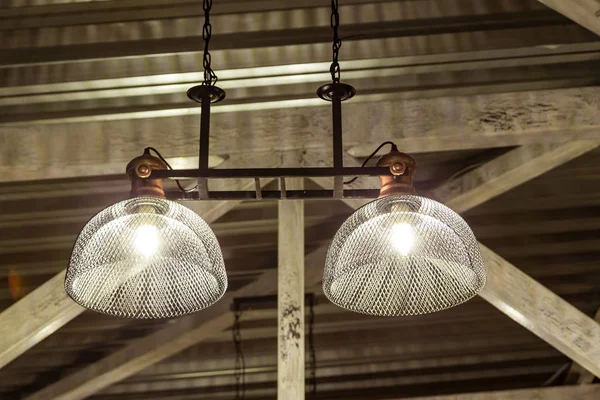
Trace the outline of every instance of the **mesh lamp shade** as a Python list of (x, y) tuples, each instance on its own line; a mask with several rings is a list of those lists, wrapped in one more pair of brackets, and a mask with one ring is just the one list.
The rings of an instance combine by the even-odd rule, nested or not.
[(83, 229), (76, 241), (67, 271), (65, 286), (67, 294), (76, 302), (86, 308), (114, 316), (149, 319), (174, 317), (195, 312), (214, 304), (226, 291), (227, 279), (223, 258), (217, 239), (208, 224), (195, 213), (178, 203), (155, 197), (136, 197), (118, 203), (105, 209), (92, 218)]
[(452, 210), (438, 202), (414, 195), (394, 194), (373, 201), (359, 209), (347, 219), (335, 236), (327, 254), (323, 285), (325, 295), (336, 305), (357, 312), (381, 316), (400, 316), (424, 314), (438, 311), (458, 305), (475, 296), (485, 284), (485, 268), (477, 241), (465, 221)]

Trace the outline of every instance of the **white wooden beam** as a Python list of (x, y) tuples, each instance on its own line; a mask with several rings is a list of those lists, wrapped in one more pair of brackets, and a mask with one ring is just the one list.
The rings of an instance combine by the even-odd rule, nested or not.
[(0, 369), (54, 332), (85, 310), (70, 299), (66, 294), (64, 288), (65, 271), (62, 271), (12, 306), (0, 313)]
[[(141, 339), (135, 340), (131, 344), (103, 359), (101, 363), (96, 363), (80, 370), (32, 395), (26, 399), (53, 399), (57, 400), (82, 399), (103, 388), (119, 380), (129, 376), (143, 368), (170, 356), (194, 343), (197, 337), (205, 337), (215, 331), (220, 331), (232, 325), (229, 309), (234, 293), (229, 292), (217, 304), (206, 310), (178, 320), (177, 324), (169, 326)], [(254, 285), (267, 285), (266, 279), (257, 281)]]
[[(562, 142), (597, 138), (600, 127), (600, 115), (597, 111), (600, 94), (596, 87), (537, 91), (359, 103), (353, 101), (344, 106), (344, 144), (352, 156), (366, 156), (384, 140), (394, 140), (402, 150), (413, 153), (465, 149), (511, 146), (544, 142)], [(125, 164), (150, 143), (168, 157), (189, 157), (197, 154), (198, 116), (191, 115), (183, 117), (40, 126), (0, 127), (0, 178), (1, 182), (51, 179), (103, 174), (107, 171), (122, 171)], [(284, 102), (276, 102), (277, 110), (260, 110), (253, 112), (219, 113), (225, 106), (215, 107), (215, 113), (211, 118), (211, 129), (214, 134), (211, 143), (211, 155), (229, 157), (228, 167), (266, 166), (274, 147), (313, 153), (331, 147), (331, 118), (329, 106), (284, 108)], [(251, 129), (260, 130), (260, 136), (239, 133)]]
[(600, 146), (600, 142), (594, 141), (575, 141), (564, 143), (536, 144), (520, 147), (486, 163), (473, 171), (443, 184), (431, 192), (429, 196), (443, 203), (458, 213), (462, 213), (543, 174)]
[[(278, 344), (278, 384), (277, 395), (279, 400), (303, 400), (305, 395), (304, 328), (304, 211), (303, 200), (281, 200), (278, 206), (279, 219), (278, 224)], [(286, 188), (298, 190), (303, 188), (303, 179), (288, 179)]]
[[(565, 379), (565, 384), (587, 384), (592, 383), (595, 377), (593, 373), (589, 371), (581, 365), (575, 362), (572, 362)], [(595, 322), (600, 322), (600, 307), (596, 312), (594, 318)]]
[[(179, 329), (179, 323), (169, 327), (173, 332), (168, 333), (173, 345), (169, 342), (153, 342), (154, 346), (150, 347), (145, 338), (131, 342), (127, 347), (72, 375), (61, 380), (30, 396), (28, 400), (53, 398), (60, 399), (80, 399), (114, 383), (126, 378), (159, 361), (209, 337), (217, 333), (219, 315), (214, 313), (215, 322), (205, 317), (203, 326), (201, 321), (194, 321), (194, 332), (201, 330), (202, 334), (195, 334), (191, 337), (187, 336), (184, 344), (175, 339), (180, 335), (186, 335), (187, 330), (192, 329), (188, 324)], [(318, 249), (306, 257), (305, 286), (317, 285), (322, 278), (322, 267), (327, 249), (327, 245)], [(525, 157), (514, 157), (523, 166), (520, 173), (527, 176), (530, 169), (534, 169), (538, 175), (541, 171)], [(452, 191), (444, 197), (445, 201), (452, 202), (452, 196), (462, 196), (477, 188), (465, 184), (462, 191)], [(355, 188), (371, 188), (377, 184), (376, 178), (360, 179), (351, 186)], [(330, 188), (333, 184), (333, 179), (329, 178), (313, 179), (322, 186)], [(480, 174), (476, 169), (459, 178), (466, 182), (476, 180), (468, 176), (476, 176)], [(261, 295), (272, 292), (272, 287), (265, 289), (258, 282), (248, 286), (253, 288), (258, 287), (262, 290)], [(344, 200), (351, 208), (358, 208), (363, 202), (354, 200)], [(347, 158), (344, 163), (348, 166), (356, 166), (357, 162)], [(481, 201), (485, 201), (489, 197), (481, 194), (476, 195)], [(495, 184), (491, 189), (496, 195), (500, 195)], [(512, 185), (500, 185), (506, 191), (511, 189)], [(513, 186), (523, 182), (512, 179)], [(475, 207), (479, 203), (471, 202), (468, 207)], [(522, 150), (516, 149), (515, 154), (524, 154)], [(505, 174), (506, 169), (498, 169), (499, 173)], [(546, 162), (547, 169), (553, 168), (551, 164)], [(249, 289), (245, 295), (250, 295), (253, 289)], [(222, 309), (223, 314), (230, 310)], [(558, 298), (557, 302), (566, 303)], [(237, 291), (235, 296), (242, 296)], [(204, 326), (210, 326), (210, 328), (203, 329)], [(572, 156), (577, 157), (574, 152)]]
[[(468, 393), (435, 396), (419, 397), (413, 397), (409, 400), (538, 400), (542, 399), (547, 400), (594, 400), (600, 397), (600, 385), (583, 385), (581, 386), (570, 386), (556, 387), (538, 388), (515, 390), (490, 392)], [(404, 398), (386, 399), (389, 400), (407, 400)]]
[(480, 296), (511, 318), (529, 330), (583, 367), (596, 375), (600, 375), (600, 325), (595, 321), (508, 262), (480, 243), (487, 272), (487, 280), (485, 288), (480, 292)]
[(578, 24), (599, 35), (600, 35), (600, 3), (596, 0), (537, 0), (577, 23)]

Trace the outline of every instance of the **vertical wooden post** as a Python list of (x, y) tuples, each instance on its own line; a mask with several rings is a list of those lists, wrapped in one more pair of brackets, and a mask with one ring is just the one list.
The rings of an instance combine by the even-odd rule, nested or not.
[[(302, 200), (280, 200), (278, 208), (279, 215), (278, 236), (278, 400), (301, 400), (305, 398), (304, 329), (304, 207)], [(303, 189), (303, 179), (287, 179), (288, 189)]]

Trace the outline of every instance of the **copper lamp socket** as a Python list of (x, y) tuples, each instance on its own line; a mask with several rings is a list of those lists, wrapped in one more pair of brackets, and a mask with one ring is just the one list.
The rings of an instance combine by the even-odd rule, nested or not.
[(167, 165), (159, 158), (150, 154), (149, 150), (145, 150), (143, 155), (137, 157), (130, 161), (126, 168), (126, 172), (131, 182), (131, 197), (152, 197), (165, 198), (162, 178), (150, 179), (149, 178), (153, 170), (164, 170), (168, 169)]
[(416, 162), (410, 155), (398, 151), (397, 147), (394, 144), (390, 152), (380, 158), (376, 165), (378, 167), (389, 167), (392, 176), (380, 176), (381, 186), (379, 198), (395, 194), (415, 194), (415, 189), (413, 185), (413, 179), (416, 169)]

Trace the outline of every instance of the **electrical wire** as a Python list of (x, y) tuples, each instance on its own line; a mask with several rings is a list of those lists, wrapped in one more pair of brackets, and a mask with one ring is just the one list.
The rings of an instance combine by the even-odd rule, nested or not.
[[(383, 147), (388, 144), (392, 146), (393, 150), (396, 146), (393, 142), (389, 141), (385, 141), (377, 147), (377, 149), (367, 157), (361, 166), (361, 168), (365, 167), (369, 160), (373, 158), (381, 149)], [(355, 177), (346, 182), (345, 180), (344, 184), (350, 184), (354, 182), (359, 177)]]
[(571, 364), (570, 362), (564, 364), (549, 378), (542, 384), (543, 387), (547, 387), (556, 384), (559, 379), (569, 368)]
[(479, 162), (467, 166), (456, 172), (447, 179), (447, 181), (451, 181), (455, 179), (459, 178), (469, 172), (479, 167), (484, 164), (483, 162)]
[(316, 354), (314, 342), (314, 334), (315, 314), (314, 310), (315, 302), (315, 297), (312, 293), (309, 298), (309, 319), (308, 334), (309, 356), (309, 383), (311, 398), (312, 400), (316, 400), (317, 392), (316, 367)]
[(242, 313), (239, 302), (234, 299), (234, 323), (232, 331), (233, 341), (235, 349), (236, 355), (234, 370), (235, 386), (235, 400), (243, 400), (245, 397), (245, 358), (242, 350), (241, 323), (240, 321)]
[[(174, 170), (171, 166), (167, 161), (160, 153), (158, 150), (152, 147), (146, 147), (144, 152), (149, 152), (151, 151), (155, 153), (158, 158), (162, 160), (169, 169), (170, 170)], [(176, 182), (181, 192), (187, 193), (191, 192), (195, 190), (195, 188), (190, 189), (186, 189), (181, 185), (180, 181), (176, 179)]]

